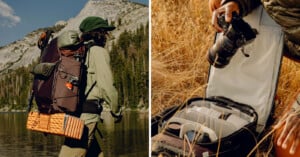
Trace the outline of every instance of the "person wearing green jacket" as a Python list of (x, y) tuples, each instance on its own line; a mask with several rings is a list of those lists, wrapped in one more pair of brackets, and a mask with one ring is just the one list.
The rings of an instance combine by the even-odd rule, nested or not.
[[(87, 95), (86, 101), (83, 105), (83, 109), (82, 113), (80, 117), (85, 123), (86, 129), (83, 136), (81, 140), (66, 139), (64, 144), (60, 152), (59, 156), (64, 157), (85, 157), (89, 153), (88, 151), (94, 139), (94, 135), (97, 123), (100, 119), (100, 114), (102, 110), (102, 106), (106, 104), (110, 106), (112, 115), (116, 115), (118, 108), (118, 94), (116, 89), (114, 86), (114, 81), (111, 67), (110, 66), (110, 56), (108, 51), (104, 48), (106, 43), (108, 32), (113, 30), (116, 28), (108, 24), (108, 22), (100, 17), (91, 16), (84, 19), (81, 23), (79, 28), (82, 33), (81, 38), (86, 45), (87, 50), (86, 57), (85, 65), (87, 66), (87, 81), (85, 94)], [(96, 155), (99, 156), (103, 156), (103, 152)], [(95, 108), (93, 109), (85, 109), (87, 108)], [(99, 111), (97, 113), (97, 107)]]
[[(284, 33), (285, 33), (284, 46), (284, 55), (289, 58), (297, 62), (300, 62), (300, 0), (209, 0), (209, 8), (212, 13), (212, 20), (211, 22), (214, 28), (219, 32), (223, 31), (221, 27), (217, 23), (217, 17), (222, 14), (225, 14), (225, 21), (230, 22), (232, 18), (232, 13), (235, 12), (242, 16), (245, 16), (253, 10), (260, 5), (262, 5), (266, 11), (273, 19), (277, 23), (281, 26)], [(289, 142), (292, 141), (292, 144), (289, 150), (289, 154), (294, 154), (296, 150), (300, 145), (300, 103), (300, 93), (293, 104), (294, 104), (289, 112), (285, 115), (283, 120), (274, 127), (277, 129), (283, 126), (283, 130), (280, 134), (278, 140), (277, 138), (276, 144), (284, 149), (286, 149)]]

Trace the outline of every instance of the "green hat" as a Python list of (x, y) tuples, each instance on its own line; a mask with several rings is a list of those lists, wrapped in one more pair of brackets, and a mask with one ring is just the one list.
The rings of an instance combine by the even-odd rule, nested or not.
[(79, 27), (80, 31), (84, 33), (84, 32), (88, 32), (98, 29), (103, 29), (107, 31), (111, 31), (115, 29), (115, 27), (111, 25), (109, 25), (107, 20), (102, 19), (101, 17), (91, 16), (86, 18), (81, 22), (81, 23)]
[(69, 30), (62, 33), (62, 34), (58, 36), (57, 43), (58, 48), (68, 47), (71, 46), (75, 46), (81, 43), (80, 42), (79, 36), (77, 32), (73, 30)]

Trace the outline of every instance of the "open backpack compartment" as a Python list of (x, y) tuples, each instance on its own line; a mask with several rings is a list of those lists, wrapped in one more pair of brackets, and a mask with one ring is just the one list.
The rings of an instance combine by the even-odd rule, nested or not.
[[(238, 103), (223, 97), (213, 97), (209, 98), (196, 98), (190, 99), (185, 106), (170, 118), (162, 121), (160, 134), (156, 135), (152, 138), (152, 149), (162, 151), (165, 153), (173, 154), (169, 156), (177, 155), (182, 156), (216, 156), (218, 150), (218, 156), (245, 156), (254, 146), (256, 142), (255, 135), (255, 131), (258, 117), (254, 109), (250, 106)], [(182, 140), (176, 142), (171, 138), (178, 138)]]
[(256, 135), (264, 129), (267, 121), (272, 109), (275, 95), (282, 56), (283, 42), (283, 34), (281, 29), (268, 15), (261, 6), (243, 19), (259, 32), (253, 42), (243, 47), (244, 51), (251, 57), (246, 57), (238, 50), (227, 66), (221, 69), (210, 67), (207, 89), (205, 98), (192, 98), (182, 105), (172, 107), (160, 114), (152, 117), (151, 128), (151, 134), (152, 156), (194, 156), (198, 157), (217, 156), (243, 157), (248, 155), (256, 143)]

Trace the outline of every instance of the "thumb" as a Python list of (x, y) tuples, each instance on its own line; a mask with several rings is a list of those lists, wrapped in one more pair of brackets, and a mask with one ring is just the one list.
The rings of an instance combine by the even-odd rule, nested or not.
[(225, 10), (225, 21), (228, 23), (230, 23), (232, 19), (232, 9), (231, 11), (230, 7), (226, 7)]

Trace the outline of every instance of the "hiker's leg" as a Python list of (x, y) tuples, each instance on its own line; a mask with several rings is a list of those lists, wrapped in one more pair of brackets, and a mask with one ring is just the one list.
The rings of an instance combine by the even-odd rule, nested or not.
[[(96, 135), (94, 135), (94, 138), (90, 140), (90, 144), (87, 152), (86, 157), (103, 157), (103, 153), (100, 147), (99, 140), (98, 142), (99, 138), (96, 138)], [(96, 126), (95, 128), (98, 129), (96, 128), (97, 126), (97, 124)]]
[(98, 156), (99, 157), (104, 157), (104, 155), (102, 151)]
[(59, 157), (85, 157), (86, 151), (86, 149), (82, 148), (73, 148), (66, 145), (63, 145), (61, 148), (61, 150), (59, 154)]
[(95, 131), (97, 122), (99, 121), (100, 117), (98, 114), (82, 113), (80, 117), (80, 119), (84, 120), (85, 124), (85, 125), (88, 129), (88, 134), (87, 139), (88, 137), (87, 146), (88, 146), (87, 149), (90, 146), (94, 138)]
[[(89, 122), (89, 123), (85, 125), (84, 131), (82, 136), (81, 140), (77, 140), (68, 138), (65, 139), (64, 145), (63, 145), (59, 154), (59, 157), (85, 157), (87, 153), (87, 150), (89, 147), (94, 138), (94, 133), (97, 122), (90, 122), (89, 121), (90, 119), (86, 117), (82, 118), (85, 122)], [(90, 117), (94, 117), (92, 116), (87, 116)], [(88, 119), (85, 119), (86, 118)]]
[(97, 128), (97, 123), (100, 119), (100, 115), (98, 114), (94, 114), (84, 113), (81, 115), (81, 119), (84, 119), (89, 130), (88, 139), (88, 150), (86, 156), (87, 157), (94, 157), (96, 156), (103, 157), (103, 154), (99, 144), (96, 138), (95, 137), (95, 132)]
[(87, 125), (87, 127), (88, 127), (90, 131), (88, 141), (88, 150), (86, 156), (87, 157), (102, 157), (104, 156), (99, 144), (95, 136), (95, 131), (97, 128), (97, 123), (94, 122)]
[(89, 130), (88, 139), (88, 149), (91, 145), (91, 144), (95, 138), (94, 136), (97, 123), (96, 122), (92, 122), (92, 123), (85, 125), (87, 126)]
[(59, 155), (59, 157), (85, 157), (87, 151), (88, 143), (88, 135), (89, 131), (88, 127), (85, 126), (84, 129), (84, 131), (81, 139), (79, 140), (74, 139), (70, 138), (65, 138), (65, 141), (62, 147), (61, 148)]

